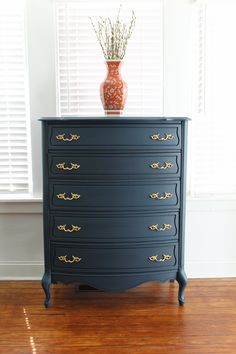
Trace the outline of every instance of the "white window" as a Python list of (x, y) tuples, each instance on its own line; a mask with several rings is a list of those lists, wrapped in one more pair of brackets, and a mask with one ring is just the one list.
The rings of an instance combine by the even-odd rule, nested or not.
[[(171, 115), (185, 116), (190, 97), (186, 95), (186, 81), (189, 93), (192, 87), (193, 108), (191, 116), (192, 120), (190, 124), (191, 136), (189, 143), (189, 175), (190, 179), (189, 188), (190, 195), (196, 197), (236, 197), (236, 164), (234, 163), (235, 145), (234, 131), (236, 127), (235, 87), (236, 83), (236, 50), (233, 45), (236, 31), (236, 22), (234, 18), (236, 11), (236, 0), (210, 0), (180, 1), (174, 4), (170, 1), (156, 0), (139, 1), (125, 0), (122, 4), (125, 15), (133, 7), (137, 17), (136, 26), (129, 43), (123, 66), (123, 77), (128, 82), (129, 92), (125, 114), (162, 115), (169, 111), (168, 103), (174, 108)], [(58, 92), (58, 111), (60, 115), (96, 114), (103, 113), (99, 95), (99, 86), (105, 76), (105, 67), (101, 49), (94, 34), (88, 16), (115, 16), (120, 4), (118, 0), (111, 1), (103, 0), (97, 2), (90, 0), (69, 1), (56, 1)], [(170, 18), (174, 19), (178, 28), (183, 26), (182, 35), (177, 43), (173, 37), (173, 31), (168, 32), (168, 26), (172, 26)], [(169, 96), (164, 97), (163, 88), (173, 84), (174, 97), (170, 100)], [(168, 72), (169, 66), (173, 72), (182, 72), (177, 82), (173, 81)], [(187, 53), (190, 59), (186, 71), (182, 64)], [(166, 47), (171, 48), (172, 56), (166, 54)], [(163, 81), (163, 72), (168, 74)], [(187, 23), (185, 16), (190, 16)], [(175, 15), (173, 8), (178, 10)]]
[(24, 1), (14, 0), (0, 2), (0, 74), (1, 78), (0, 83), (0, 194), (9, 194), (16, 193), (24, 194), (31, 191), (30, 152), (29, 123), (28, 100), (28, 90), (26, 68), (25, 29), (24, 26)]
[(235, 0), (207, 0), (198, 2), (196, 9), (197, 32), (195, 54), (195, 71), (196, 73), (194, 83), (194, 109), (192, 122), (190, 123), (192, 135), (191, 141), (192, 145), (190, 162), (191, 164), (191, 170), (190, 174), (191, 180), (190, 184), (191, 194), (198, 197), (209, 195), (220, 197), (226, 196), (235, 198), (236, 194), (236, 147), (236, 49), (234, 45), (235, 40), (236, 26), (235, 16), (236, 12), (236, 4)]
[[(120, 0), (102, 0), (98, 1), (87, 0), (63, 1), (56, 2), (56, 10), (58, 65), (58, 91), (59, 115), (102, 114), (103, 110), (99, 95), (99, 84), (104, 80), (106, 72), (102, 51), (91, 26), (89, 15), (93, 18), (97, 16), (116, 16), (120, 5)], [(122, 5), (121, 16), (131, 16), (131, 9), (134, 9), (136, 17), (136, 25), (128, 45), (122, 70), (122, 76), (128, 84), (128, 97), (124, 114), (130, 114), (163, 115), (163, 8), (162, 0), (149, 0), (143, 1), (123, 0)]]

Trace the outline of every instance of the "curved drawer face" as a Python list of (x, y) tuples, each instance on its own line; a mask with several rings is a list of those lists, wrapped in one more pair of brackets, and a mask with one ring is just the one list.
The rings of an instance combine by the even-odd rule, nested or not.
[(101, 249), (94, 244), (84, 246), (76, 244), (70, 247), (54, 243), (52, 253), (52, 262), (54, 271), (63, 269), (74, 272), (88, 272), (92, 270), (95, 273), (106, 273), (113, 272), (117, 270), (122, 271), (134, 270), (137, 271), (141, 269), (148, 271), (149, 270), (156, 270), (177, 267), (178, 254), (177, 256), (178, 249), (177, 244), (155, 246), (151, 247), (139, 246), (141, 247), (130, 247), (122, 248), (117, 246), (113, 248), (104, 246)]
[(142, 146), (164, 148), (174, 148), (172, 147), (180, 148), (181, 140), (181, 125), (161, 124), (148, 127), (138, 127), (133, 125), (123, 126), (103, 126), (99, 125), (83, 126), (78, 126), (74, 125), (68, 126), (49, 126), (49, 145), (53, 148), (57, 147), (70, 148), (87, 147), (88, 149), (92, 149), (96, 146), (110, 146), (112, 149), (119, 148), (126, 146)]
[(158, 176), (179, 176), (180, 172), (180, 154), (178, 153), (173, 154), (169, 153), (162, 154), (158, 154), (147, 156), (124, 155), (120, 156), (119, 155), (93, 156), (89, 155), (85, 156), (80, 155), (76, 156), (72, 154), (63, 156), (54, 154), (49, 156), (49, 172), (51, 177), (62, 176), (76, 177), (86, 175), (91, 175), (95, 176), (100, 175), (117, 175), (128, 174)]
[(50, 233), (53, 237), (57, 237), (61, 239), (83, 240), (84, 243), (87, 239), (100, 240), (114, 242), (118, 240), (123, 242), (134, 241), (137, 239), (145, 241), (154, 241), (178, 238), (179, 215), (177, 211), (176, 213), (171, 213), (155, 214), (151, 216), (145, 216), (107, 217), (88, 217), (80, 216), (52, 215), (51, 222)]
[(51, 183), (49, 187), (50, 193), (50, 201), (52, 209), (62, 209), (66, 210), (68, 208), (88, 208), (91, 210), (94, 208), (100, 208), (107, 209), (121, 207), (136, 209), (135, 208), (151, 207), (149, 208), (158, 207), (162, 208), (167, 207), (179, 207), (179, 182), (160, 183), (144, 185), (107, 185), (86, 185), (82, 184), (80, 185), (69, 182), (71, 184), (55, 183)]

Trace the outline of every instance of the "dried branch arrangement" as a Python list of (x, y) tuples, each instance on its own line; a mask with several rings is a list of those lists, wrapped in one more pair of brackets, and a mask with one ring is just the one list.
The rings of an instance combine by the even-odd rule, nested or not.
[(135, 24), (136, 19), (134, 11), (132, 10), (131, 18), (128, 24), (123, 22), (120, 18), (121, 5), (116, 18), (113, 22), (110, 17), (100, 17), (96, 19), (96, 24), (90, 16), (91, 23), (103, 52), (104, 56), (106, 60), (122, 60), (125, 55), (128, 42), (132, 34)]

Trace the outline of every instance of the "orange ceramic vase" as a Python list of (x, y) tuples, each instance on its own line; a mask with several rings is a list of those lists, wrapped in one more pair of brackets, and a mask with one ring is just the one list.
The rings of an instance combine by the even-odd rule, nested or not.
[(126, 82), (122, 79), (121, 74), (121, 69), (122, 61), (116, 61), (110, 60), (106, 61), (107, 67), (107, 76), (105, 80), (101, 83), (100, 88), (100, 95), (101, 99), (104, 109), (105, 114), (110, 115), (121, 115), (124, 109), (125, 104), (127, 96), (127, 92), (128, 90)]

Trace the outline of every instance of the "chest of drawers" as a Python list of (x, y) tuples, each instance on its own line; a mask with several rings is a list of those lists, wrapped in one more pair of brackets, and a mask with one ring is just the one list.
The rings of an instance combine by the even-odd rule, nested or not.
[(158, 281), (177, 280), (179, 284), (179, 303), (184, 304), (184, 290), (187, 280), (184, 270), (184, 239), (186, 142), (187, 118), (102, 117), (42, 118), (43, 146), (44, 251), (45, 257), (45, 271), (42, 281), (42, 285), (45, 292), (45, 307), (49, 306), (51, 299), (51, 284), (59, 282), (66, 283), (81, 283), (106, 291), (122, 291), (148, 281)]

